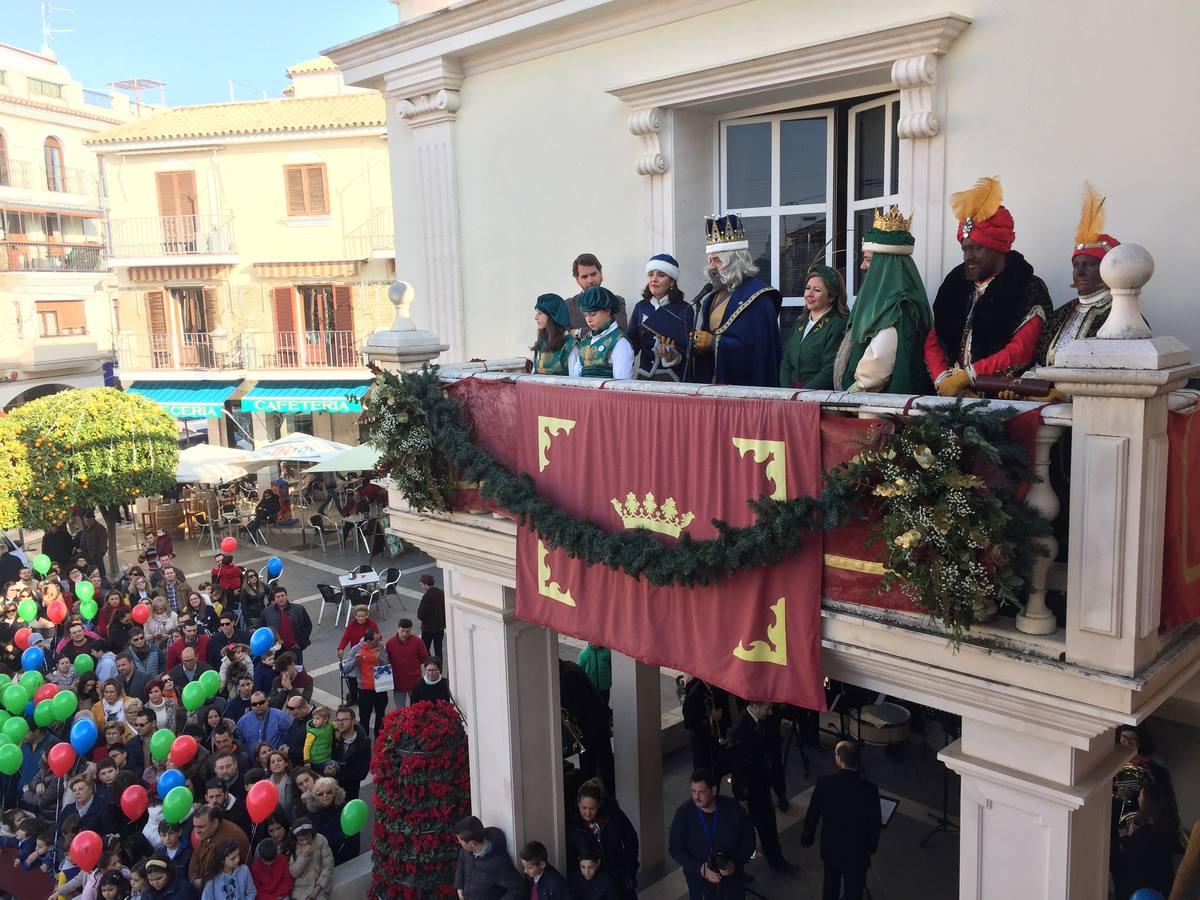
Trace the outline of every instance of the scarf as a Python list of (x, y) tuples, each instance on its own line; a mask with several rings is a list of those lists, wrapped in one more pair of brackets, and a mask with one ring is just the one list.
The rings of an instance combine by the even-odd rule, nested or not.
[(115, 721), (125, 723), (125, 709), (124, 702), (119, 700), (110, 705), (107, 701), (102, 699), (101, 701), (106, 721)]

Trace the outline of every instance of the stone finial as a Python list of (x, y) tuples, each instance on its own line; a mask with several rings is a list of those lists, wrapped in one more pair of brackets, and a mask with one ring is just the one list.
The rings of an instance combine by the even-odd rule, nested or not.
[(1140, 313), (1140, 296), (1142, 289), (1154, 274), (1154, 262), (1150, 253), (1138, 244), (1124, 243), (1108, 252), (1104, 257), (1100, 266), (1101, 277), (1111, 290), (1113, 300), (1111, 312), (1096, 336), (1102, 339), (1119, 340), (1147, 338), (1152, 337), (1152, 332)]
[(369, 361), (386, 369), (399, 370), (419, 368), (423, 363), (434, 360), (449, 347), (432, 333), (418, 328), (409, 316), (415, 296), (415, 290), (411, 284), (397, 280), (388, 287), (388, 297), (396, 308), (395, 319), (389, 329), (372, 333), (363, 348), (364, 354)]
[(415, 290), (410, 283), (400, 281), (394, 281), (388, 286), (387, 295), (396, 308), (396, 314), (390, 331), (412, 331), (416, 328), (409, 316), (412, 303), (415, 298)]

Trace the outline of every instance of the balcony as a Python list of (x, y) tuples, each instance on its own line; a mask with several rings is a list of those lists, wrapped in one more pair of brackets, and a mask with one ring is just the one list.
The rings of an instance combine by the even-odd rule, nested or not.
[(248, 332), (233, 335), (222, 333), (181, 333), (177, 342), (167, 335), (120, 335), (117, 341), (117, 361), (123, 372), (207, 370), (230, 371), (322, 371), (357, 369), (363, 366), (359, 337), (348, 331), (294, 333)]
[(116, 219), (110, 221), (111, 245), (109, 251), (109, 266), (160, 265), (187, 262), (233, 265), (238, 260), (232, 215), (224, 214), (214, 215), (196, 214), (179, 216), (162, 216)]
[(103, 248), (100, 244), (68, 244), (52, 242), (2, 241), (0, 245), (0, 271), (17, 272), (68, 272), (95, 273), (105, 271)]
[(32, 192), (70, 195), (75, 198), (85, 197), (91, 206), (98, 207), (100, 201), (98, 172), (66, 166), (47, 167), (44, 162), (15, 159), (10, 159), (6, 166), (0, 165), (0, 187)]
[(345, 237), (345, 247), (347, 258), (359, 260), (382, 259), (395, 259), (395, 249), (392, 213), (391, 208), (375, 208), (367, 221), (348, 232)]

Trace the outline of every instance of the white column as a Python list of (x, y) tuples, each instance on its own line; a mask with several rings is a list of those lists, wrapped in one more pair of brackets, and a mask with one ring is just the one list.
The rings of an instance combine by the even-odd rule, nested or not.
[(612, 650), (612, 683), (611, 702), (614, 713), (614, 746), (617, 798), (623, 811), (629, 816), (639, 835), (641, 868), (646, 871), (665, 860), (665, 835), (663, 831), (661, 689), (660, 670)]
[(461, 102), (459, 91), (463, 79), (457, 61), (441, 58), (390, 75), (385, 82), (385, 96), (412, 131), (416, 165), (417, 197), (394, 198), (394, 208), (412, 207), (415, 198), (420, 221), (416, 232), (422, 236), (426, 283), (422, 290), (427, 300), (427, 313), (419, 318), (450, 347), (445, 361), (454, 362), (467, 360), (463, 287), (455, 122)]
[(892, 66), (891, 81), (900, 91), (900, 116), (897, 125), (900, 146), (899, 175), (900, 207), (907, 215), (916, 211), (912, 227), (915, 243), (913, 260), (927, 286), (940, 284), (943, 276), (942, 248), (945, 209), (944, 140), (941, 136), (939, 112), (944, 107), (944, 88), (937, 80), (939, 55), (929, 53), (897, 60)]
[(675, 246), (675, 207), (672, 177), (669, 173), (670, 166), (665, 149), (671, 145), (673, 111), (650, 107), (631, 112), (628, 122), (630, 132), (641, 140), (642, 150), (636, 161), (636, 172), (645, 177), (650, 199), (651, 224), (650, 241), (655, 253), (666, 252), (677, 255), (680, 249)]

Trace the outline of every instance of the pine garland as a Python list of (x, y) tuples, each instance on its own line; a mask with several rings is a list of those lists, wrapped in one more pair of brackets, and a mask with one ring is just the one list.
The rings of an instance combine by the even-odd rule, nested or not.
[[(885, 590), (898, 580), (917, 606), (943, 621), (956, 639), (977, 616), (987, 596), (999, 603), (1020, 605), (1020, 593), (1037, 552), (1032, 539), (1048, 530), (1048, 526), (1029, 505), (1017, 499), (1017, 485), (1031, 478), (1024, 448), (1005, 433), (1006, 411), (981, 402), (929, 407), (922, 416), (896, 420), (898, 432), (957, 456), (953, 468), (939, 467), (938, 478), (990, 467), (997, 473), (993, 483), (954, 488), (944, 482), (925, 484), (913, 504), (882, 503), (878, 488), (890, 471), (866, 451), (826, 474), (820, 495), (776, 501), (765, 495), (748, 503), (755, 516), (754, 525), (739, 527), (714, 519), (718, 537), (698, 541), (685, 532), (675, 545), (667, 545), (645, 530), (606, 532), (586, 519), (576, 518), (540, 497), (530, 476), (514, 474), (471, 440), (457, 402), (445, 393), (434, 366), (415, 372), (378, 372), (375, 389), (363, 415), (373, 443), (381, 449), (379, 471), (391, 474), (414, 510), (450, 511), (454, 478), (481, 483), (481, 496), (511, 513), (522, 525), (532, 528), (550, 548), (561, 548), (590, 565), (603, 565), (658, 586), (712, 585), (744, 569), (772, 565), (801, 550), (804, 533), (818, 529), (830, 530), (857, 518), (883, 518), (874, 538), (884, 544)], [(901, 520), (887, 516), (909, 506), (934, 505), (949, 490), (971, 495), (988, 516), (976, 522), (976, 542), (986, 555), (992, 583), (963, 596), (947, 591), (951, 581), (932, 542), (916, 549), (895, 542)], [(919, 570), (936, 565), (945, 578), (922, 578)], [(955, 545), (953, 551), (969, 569), (968, 547)]]

